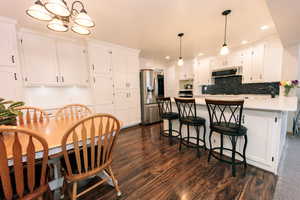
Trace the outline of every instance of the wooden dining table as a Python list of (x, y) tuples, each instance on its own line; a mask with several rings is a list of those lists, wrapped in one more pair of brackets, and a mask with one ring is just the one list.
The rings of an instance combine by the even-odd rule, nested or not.
[[(63, 183), (63, 178), (60, 173), (61, 168), (60, 164), (60, 160), (62, 156), (62, 151), (61, 142), (63, 137), (67, 130), (77, 122), (84, 118), (74, 117), (66, 118), (61, 119), (51, 118), (43, 122), (23, 124), (21, 125), (16, 125), (19, 127), (29, 129), (34, 131), (40, 135), (40, 136), (44, 137), (48, 144), (49, 151), (48, 155), (50, 159), (49, 158), (49, 163), (52, 163), (54, 166), (54, 180), (50, 181), (49, 184), (51, 191), (56, 190), (62, 187)], [(12, 134), (7, 134), (3, 133), (3, 138), (7, 146), (13, 147), (14, 137)], [(34, 157), (37, 159), (42, 158), (43, 154), (42, 150), (42, 146), (37, 142), (35, 145), (36, 156)], [(9, 165), (13, 165), (12, 152), (12, 148), (7, 149), (8, 161)], [(97, 175), (102, 178), (107, 178), (109, 179), (108, 183), (113, 186), (114, 186), (112, 181), (108, 175), (105, 171), (102, 172)], [(28, 138), (24, 136), (23, 140), (20, 136), (20, 140), (22, 147), (26, 147)], [(67, 141), (67, 149), (71, 150), (73, 148), (72, 141)], [(86, 124), (86, 129), (89, 130), (89, 124)], [(89, 134), (87, 134), (87, 140), (89, 140)], [(119, 126), (122, 127), (122, 121)], [(26, 152), (26, 148), (22, 151)], [(23, 160), (27, 158), (24, 156)]]

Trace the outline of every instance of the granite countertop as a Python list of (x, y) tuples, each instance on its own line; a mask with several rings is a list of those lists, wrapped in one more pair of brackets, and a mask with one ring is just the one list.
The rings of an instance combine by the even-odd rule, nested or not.
[(202, 95), (204, 96), (199, 96), (195, 98), (196, 100), (196, 104), (199, 105), (206, 105), (205, 100), (205, 98), (209, 99), (222, 100), (239, 100), (244, 99), (245, 103), (244, 104), (244, 109), (262, 110), (267, 111), (288, 111), (292, 112), (297, 111), (298, 99), (297, 97), (281, 97), (271, 98), (268, 96), (254, 96), (234, 95)]

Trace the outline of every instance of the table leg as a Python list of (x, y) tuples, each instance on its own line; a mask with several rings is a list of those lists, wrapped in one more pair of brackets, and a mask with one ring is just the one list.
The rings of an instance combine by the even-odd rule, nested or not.
[(49, 161), (50, 164), (53, 164), (54, 168), (54, 180), (50, 181), (49, 184), (50, 190), (55, 192), (55, 196), (54, 194), (55, 199), (59, 199), (63, 198), (63, 195), (65, 194), (61, 194), (61, 191), (60, 191), (63, 185), (64, 179), (61, 174), (61, 169), (60, 158), (58, 157), (59, 158), (54, 158), (50, 160)]

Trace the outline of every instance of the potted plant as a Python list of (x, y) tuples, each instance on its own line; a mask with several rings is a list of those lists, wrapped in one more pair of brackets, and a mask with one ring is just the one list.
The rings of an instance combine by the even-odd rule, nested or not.
[(19, 112), (16, 108), (24, 105), (24, 102), (18, 101), (17, 102), (11, 101), (5, 101), (5, 99), (1, 98), (0, 99), (0, 125), (16, 125), (17, 117), (19, 113)]

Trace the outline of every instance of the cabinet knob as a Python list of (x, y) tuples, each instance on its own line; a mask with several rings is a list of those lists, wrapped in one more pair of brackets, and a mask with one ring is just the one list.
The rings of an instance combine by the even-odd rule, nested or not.
[(17, 80), (17, 75), (18, 74), (14, 73), (14, 79)]
[(14, 65), (15, 61), (15, 56), (13, 54), (11, 57), (11, 61)]

